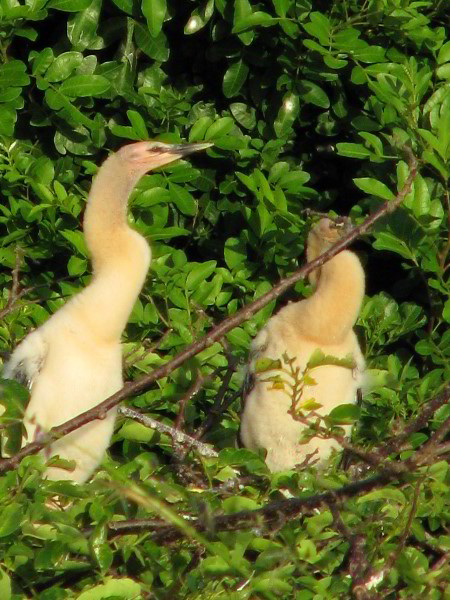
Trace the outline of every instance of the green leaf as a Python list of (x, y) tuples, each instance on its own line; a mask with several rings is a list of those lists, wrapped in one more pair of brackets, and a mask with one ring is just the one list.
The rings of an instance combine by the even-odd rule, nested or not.
[(385, 184), (375, 179), (367, 177), (362, 178), (356, 178), (352, 180), (358, 188), (367, 193), (384, 199), (389, 201), (395, 199), (395, 195), (391, 191)]
[(310, 14), (310, 22), (303, 24), (304, 29), (311, 35), (317, 38), (323, 46), (328, 46), (330, 42), (331, 30), (331, 25), (327, 15), (317, 11)]
[(442, 158), (445, 160), (446, 156), (446, 146), (442, 145), (438, 139), (429, 131), (424, 129), (419, 128), (418, 131), (420, 135), (440, 156)]
[(72, 276), (80, 276), (86, 273), (87, 269), (87, 260), (74, 255), (70, 257), (67, 267), (69, 275)]
[(291, 130), (293, 125), (299, 114), (299, 99), (297, 95), (290, 92), (284, 95), (280, 109), (274, 122), (274, 127), (277, 137), (283, 137)]
[(370, 156), (371, 154), (369, 150), (361, 144), (349, 143), (343, 142), (345, 143), (337, 143), (336, 148), (339, 155), (359, 159), (364, 159)]
[(56, 57), (50, 65), (45, 75), (45, 79), (50, 82), (57, 82), (65, 80), (71, 75), (73, 71), (81, 65), (83, 61), (83, 56), (81, 52), (69, 51), (71, 52), (65, 52)]
[(236, 345), (242, 347), (246, 349), (250, 346), (251, 338), (245, 330), (240, 327), (236, 327), (226, 334), (228, 340), (231, 344)]
[(162, 31), (155, 37), (152, 36), (148, 30), (138, 23), (135, 23), (134, 31), (136, 42), (140, 49), (149, 57), (160, 62), (166, 62), (169, 58), (169, 49), (166, 37)]
[(129, 420), (127, 420), (122, 426), (118, 432), (118, 436), (123, 439), (136, 441), (148, 444), (155, 438), (157, 437), (157, 433), (149, 427), (144, 426), (143, 424), (139, 423)]
[(202, 562), (202, 570), (208, 578), (213, 578), (222, 577), (230, 572), (231, 568), (228, 562), (219, 556), (207, 556)]
[(355, 59), (362, 62), (369, 63), (379, 63), (385, 60), (385, 49), (379, 46), (368, 46), (360, 50), (355, 50), (352, 54)]
[[(235, 0), (234, 4), (233, 27), (234, 27), (244, 19), (252, 14), (252, 7), (249, 0)], [(247, 31), (247, 32), (239, 34), (239, 38), (244, 45), (250, 45), (254, 38), (254, 31)]]
[(77, 598), (77, 600), (105, 600), (108, 598), (113, 598), (116, 600), (134, 600), (140, 596), (142, 591), (140, 584), (129, 578), (111, 578), (113, 577), (107, 579), (107, 581), (81, 593)]
[(364, 131), (360, 131), (359, 134), (362, 138), (366, 140), (367, 143), (375, 153), (379, 156), (383, 156), (383, 145), (380, 139), (375, 135)]
[(1, 511), (0, 516), (0, 538), (6, 537), (10, 535), (16, 531), (20, 526), (22, 522), (25, 518), (22, 505), (17, 502), (11, 502)]
[(104, 93), (109, 89), (111, 84), (108, 79), (100, 75), (75, 75), (65, 80), (60, 87), (60, 92), (68, 96), (77, 97), (86, 97), (100, 95)]
[(251, 14), (244, 17), (234, 24), (232, 31), (232, 33), (237, 34), (241, 33), (245, 31), (259, 26), (262, 27), (269, 27), (275, 25), (279, 20), (270, 16), (272, 15), (262, 11), (256, 11)]
[(217, 265), (217, 261), (212, 260), (199, 264), (194, 264), (191, 270), (190, 270), (186, 279), (186, 290), (194, 290), (215, 271)]
[(144, 120), (140, 113), (134, 110), (127, 110), (127, 116), (129, 120), (132, 125), (134, 130), (139, 138), (145, 140), (149, 138), (147, 128)]
[(241, 511), (250, 510), (255, 510), (259, 508), (259, 504), (255, 500), (241, 496), (230, 496), (232, 497), (225, 498), (222, 503), (222, 508), (225, 514), (233, 514)]
[(4, 600), (11, 600), (12, 588), (11, 584), (11, 580), (8, 574), (0, 568), (0, 597)]
[(443, 102), (445, 98), (450, 96), (450, 83), (447, 83), (436, 90), (426, 102), (423, 109), (423, 113), (424, 115), (431, 111), (434, 108)]
[(325, 510), (319, 514), (312, 517), (306, 519), (306, 528), (308, 532), (311, 536), (316, 536), (326, 528), (330, 526), (333, 522), (333, 517), (330, 511)]
[(338, 366), (349, 369), (355, 369), (356, 365), (354, 358), (350, 355), (343, 358), (339, 358), (335, 356), (331, 355), (325, 355), (323, 351), (318, 348), (313, 352), (308, 360), (307, 365), (307, 369), (313, 369), (317, 367), (328, 365)]
[(31, 170), (32, 175), (35, 180), (40, 183), (46, 185), (50, 185), (54, 178), (55, 174), (54, 164), (47, 156), (42, 156), (35, 161)]
[(279, 186), (286, 190), (286, 191), (290, 193), (294, 193), (300, 191), (304, 184), (310, 180), (310, 174), (306, 172), (298, 170), (293, 170), (286, 173), (281, 176), (278, 182)]
[(353, 67), (351, 75), (351, 82), (356, 85), (361, 85), (366, 83), (368, 79), (366, 72), (361, 66), (357, 65), (358, 66)]
[(422, 153), (422, 160), (434, 167), (439, 174), (440, 174), (444, 181), (447, 181), (449, 177), (449, 173), (441, 159), (432, 152), (427, 150)]
[(47, 3), (47, 8), (50, 8), (62, 11), (69, 12), (78, 12), (87, 9), (91, 4), (93, 0), (50, 0), (48, 4)]
[(142, 207), (149, 208), (158, 204), (165, 204), (171, 202), (171, 196), (170, 192), (165, 188), (159, 187), (155, 187), (146, 190), (138, 195), (134, 200), (134, 204)]
[(392, 488), (383, 488), (368, 493), (357, 499), (357, 503), (360, 504), (372, 501), (384, 501), (386, 500), (398, 503), (403, 506), (403, 505), (407, 504), (407, 500), (405, 496), (401, 490)]
[(184, 28), (184, 33), (187, 35), (191, 35), (203, 29), (210, 19), (213, 14), (214, 10), (214, 0), (209, 0), (200, 8), (194, 9), (191, 15)]
[(195, 216), (197, 212), (197, 204), (194, 198), (187, 189), (183, 187), (173, 183), (169, 182), (169, 190), (171, 195), (171, 199), (180, 211), (182, 213), (188, 216)]
[(33, 28), (29, 27), (23, 27), (21, 28), (16, 28), (15, 31), (15, 35), (19, 37), (22, 37), (28, 40), (33, 42), (37, 39), (38, 35), (37, 31)]
[(256, 112), (254, 108), (244, 103), (237, 102), (230, 104), (229, 108), (233, 116), (238, 123), (243, 127), (250, 130), (256, 126), (256, 119), (255, 112)]
[(228, 268), (232, 270), (240, 266), (246, 260), (247, 256), (246, 248), (246, 244), (238, 238), (231, 237), (226, 240), (224, 250), (224, 257)]
[(263, 358), (257, 358), (254, 363), (253, 368), (255, 373), (264, 373), (273, 370), (278, 370), (282, 369), (283, 365), (281, 359), (273, 359), (265, 357)]
[(160, 34), (166, 13), (167, 9), (166, 0), (141, 0), (142, 11), (147, 21), (148, 29), (152, 37), (155, 38)]
[(0, 398), (0, 418), (3, 428), (1, 435), (1, 450), (3, 456), (11, 456), (19, 451), (22, 443), (22, 424), (23, 415), (29, 399), (29, 393), (27, 388), (13, 380), (4, 380), (1, 384), (0, 389), (1, 393)]
[(210, 126), (213, 122), (213, 118), (206, 116), (201, 117), (193, 124), (189, 134), (189, 142), (203, 141), (205, 137), (206, 132)]
[(436, 69), (436, 76), (441, 79), (450, 80), (450, 63), (447, 63)]
[(424, 178), (418, 173), (414, 181), (414, 197), (412, 205), (414, 215), (418, 218), (429, 213), (431, 204), (431, 200), (430, 195), (427, 184)]
[(326, 66), (333, 69), (341, 69), (347, 66), (348, 62), (347, 60), (337, 59), (334, 57), (330, 55), (325, 55), (323, 59)]
[(305, 79), (301, 79), (299, 83), (298, 88), (299, 93), (299, 97), (303, 99), (304, 102), (313, 104), (321, 108), (325, 109), (329, 108), (330, 104), (329, 98), (326, 93), (323, 89), (313, 82)]
[(14, 86), (21, 87), (28, 85), (30, 80), (28, 75), (26, 73), (26, 65), (22, 61), (16, 60), (12, 60), (1, 65), (0, 66), (0, 88), (6, 88)]
[(359, 420), (360, 416), (360, 409), (357, 405), (353, 404), (343, 404), (333, 409), (329, 414), (328, 417), (332, 419), (333, 424), (350, 424), (354, 422)]
[(12, 137), (13, 136), (15, 124), (17, 120), (17, 116), (16, 112), (12, 107), (5, 105), (0, 105), (0, 133), (8, 137)]
[(240, 60), (230, 65), (230, 66), (225, 73), (223, 81), (223, 89), (224, 95), (228, 98), (230, 98), (237, 95), (246, 81), (249, 71), (248, 67), (244, 61)]
[(124, 12), (131, 16), (133, 13), (133, 0), (113, 0), (114, 4), (120, 9)]
[(434, 354), (436, 350), (436, 347), (430, 340), (424, 339), (416, 343), (415, 348), (416, 352), (421, 355), (426, 356), (430, 356)]
[(443, 44), (439, 50), (437, 58), (437, 64), (442, 64), (450, 61), (450, 41), (448, 41), (444, 44)]
[(30, 59), (32, 59), (32, 71), (33, 75), (41, 74), (45, 72), (52, 63), (54, 59), (54, 55), (51, 48), (44, 48), (41, 52), (34, 54), (35, 55), (30, 54)]
[(207, 141), (224, 136), (231, 132), (235, 125), (233, 119), (230, 117), (222, 117), (213, 122), (210, 126), (205, 133), (204, 139)]
[(88, 48), (97, 49), (101, 49), (104, 45), (104, 40), (98, 36), (97, 32), (99, 23), (102, 4), (102, 0), (92, 0), (87, 8), (78, 12), (69, 19), (67, 27), (67, 35), (74, 49), (81, 50)]
[(447, 321), (449, 324), (450, 322), (450, 299), (448, 299), (445, 303), (442, 315), (445, 321)]
[(323, 55), (328, 57), (329, 58), (331, 56), (329, 50), (325, 48), (321, 45), (313, 40), (308, 39), (304, 39), (306, 40), (303, 40), (303, 45), (307, 48), (311, 50), (316, 51)]
[(87, 258), (88, 256), (87, 248), (85, 242), (83, 234), (79, 231), (63, 230), (59, 233), (64, 237), (70, 242), (83, 257)]
[(414, 255), (409, 248), (405, 242), (397, 237), (393, 234), (389, 232), (377, 232), (375, 235), (377, 240), (373, 243), (373, 247), (379, 250), (388, 250), (396, 253), (409, 260), (414, 260)]

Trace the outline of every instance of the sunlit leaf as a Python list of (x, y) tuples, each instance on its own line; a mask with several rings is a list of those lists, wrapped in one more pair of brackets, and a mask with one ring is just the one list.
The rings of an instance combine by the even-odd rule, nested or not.
[(383, 183), (375, 179), (366, 177), (364, 178), (357, 178), (353, 179), (356, 186), (362, 190), (367, 193), (384, 199), (385, 200), (394, 200), (395, 196), (387, 186)]
[(238, 93), (244, 84), (247, 78), (249, 71), (248, 66), (241, 60), (240, 60), (229, 67), (224, 76), (223, 85), (223, 91), (226, 97), (230, 98), (238, 94)]

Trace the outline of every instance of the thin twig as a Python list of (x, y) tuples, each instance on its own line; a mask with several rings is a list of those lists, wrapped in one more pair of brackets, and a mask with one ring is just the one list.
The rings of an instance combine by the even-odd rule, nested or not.
[(191, 399), (202, 389), (204, 385), (207, 380), (211, 379), (211, 375), (205, 377), (195, 368), (195, 379), (193, 383), (189, 388), (183, 395), (178, 403), (178, 413), (175, 420), (174, 427), (178, 430), (182, 430), (184, 426), (184, 413), (185, 407), (187, 402)]
[(223, 401), (225, 395), (227, 391), (232, 376), (236, 370), (237, 362), (234, 356), (227, 350), (227, 344), (223, 344), (225, 354), (228, 360), (228, 368), (223, 378), (222, 383), (218, 391), (213, 405), (209, 411), (207, 418), (201, 426), (196, 432), (195, 437), (197, 439), (201, 439), (204, 435), (212, 426), (218, 417), (222, 415), (231, 403), (240, 395), (240, 391), (233, 395), (231, 401)]
[(5, 308), (0, 311), (0, 319), (2, 319), (13, 310), (15, 303), (24, 295), (29, 291), (29, 288), (19, 291), (20, 283), (19, 278), (20, 268), (22, 264), (23, 253), (19, 247), (16, 247), (15, 252), (15, 265), (12, 271), (12, 285)]

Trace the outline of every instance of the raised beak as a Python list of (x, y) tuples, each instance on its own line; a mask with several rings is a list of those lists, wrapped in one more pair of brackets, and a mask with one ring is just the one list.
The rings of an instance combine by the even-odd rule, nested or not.
[(197, 151), (203, 150), (214, 145), (208, 142), (199, 143), (177, 144), (170, 144), (157, 141), (150, 141), (148, 142), (139, 142), (125, 146), (119, 151), (134, 167), (139, 172), (144, 173), (163, 166)]
[(176, 144), (173, 145), (171, 144), (164, 144), (167, 148), (167, 152), (176, 154), (180, 156), (185, 156), (194, 152), (206, 149), (213, 146), (215, 144), (207, 142), (201, 143)]

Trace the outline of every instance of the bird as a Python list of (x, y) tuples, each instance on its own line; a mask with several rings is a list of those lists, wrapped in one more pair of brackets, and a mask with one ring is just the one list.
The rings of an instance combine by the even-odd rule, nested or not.
[[(352, 367), (328, 363), (311, 369), (306, 373), (313, 381), (307, 379), (299, 399), (301, 405), (312, 399), (321, 406), (314, 411), (320, 415), (327, 415), (336, 405), (356, 403), (357, 392), (364, 382), (365, 361), (353, 328), (359, 314), (365, 291), (365, 275), (360, 261), (356, 254), (348, 250), (343, 250), (326, 263), (309, 274), (309, 280), (315, 287), (315, 291), (310, 297), (288, 304), (269, 320), (253, 341), (251, 345), (239, 434), (241, 445), (252, 450), (265, 448), (267, 452), (265, 460), (270, 471), (275, 472), (290, 469), (301, 463), (308, 464), (310, 455), (322, 465), (333, 448), (340, 449), (336, 440), (312, 437), (305, 443), (299, 442), (307, 426), (292, 416), (292, 372), (288, 363), (292, 361), (292, 369), (299, 368), (300, 378), (307, 370), (307, 364), (316, 351), (340, 359), (349, 359)], [(348, 228), (348, 222), (336, 223), (328, 218), (322, 218), (309, 232), (306, 251), (307, 261), (311, 262), (334, 244)], [(308, 411), (302, 413), (307, 417)], [(350, 428), (346, 426), (347, 435)]]
[[(26, 431), (21, 445), (38, 440), (53, 427), (61, 424), (92, 408), (123, 387), (121, 337), (135, 302), (144, 284), (151, 261), (151, 250), (147, 240), (127, 224), (127, 209), (129, 196), (140, 178), (149, 171), (167, 164), (191, 153), (211, 147), (212, 143), (169, 144), (156, 141), (143, 141), (125, 145), (106, 159), (95, 176), (89, 193), (83, 222), (84, 236), (92, 261), (92, 279), (86, 287), (74, 296), (41, 326), (27, 336), (16, 348), (4, 368), (3, 377), (27, 383), (30, 391), (30, 399), (24, 414), (23, 423)], [(47, 467), (43, 475), (49, 480), (68, 480), (79, 484), (87, 481), (101, 462), (112, 436), (116, 414), (114, 407), (102, 418), (91, 422), (55, 441), (44, 449), (43, 454), (46, 459), (56, 456), (75, 462), (73, 470), (52, 466)]]

